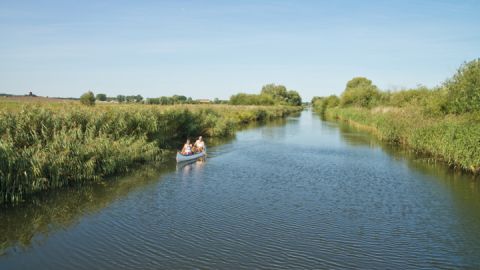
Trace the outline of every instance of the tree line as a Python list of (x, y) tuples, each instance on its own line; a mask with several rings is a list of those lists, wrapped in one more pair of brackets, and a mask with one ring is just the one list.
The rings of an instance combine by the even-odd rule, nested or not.
[[(260, 94), (251, 94), (241, 93), (231, 96), (229, 100), (221, 100), (217, 98), (207, 103), (220, 104), (243, 105), (281, 105), (302, 106), (302, 99), (298, 92), (293, 90), (288, 90), (284, 85), (267, 84), (262, 87)], [(116, 97), (107, 97), (107, 95), (102, 93), (95, 95), (92, 91), (88, 91), (81, 96), (80, 99), (81, 103), (87, 105), (94, 105), (96, 100), (104, 102), (113, 101), (120, 103), (138, 103), (164, 105), (187, 104), (195, 104), (202, 103), (198, 100), (193, 100), (191, 97), (187, 97), (183, 95), (163, 96), (156, 98), (149, 98), (145, 99), (140, 95), (133, 95), (129, 96), (119, 95)]]
[(424, 86), (419, 86), (415, 88), (398, 91), (382, 91), (368, 79), (364, 77), (357, 77), (352, 79), (346, 84), (346, 88), (340, 96), (333, 95), (326, 97), (314, 97), (310, 103), (321, 112), (325, 112), (329, 107), (356, 107), (371, 108), (377, 106), (387, 106), (398, 107), (417, 106), (421, 108), (423, 113), (431, 115), (460, 114), (467, 113), (480, 112), (480, 59), (475, 59), (460, 66), (456, 73), (439, 86), (432, 88), (428, 88)]
[[(94, 105), (96, 101), (108, 102), (129, 103), (155, 104), (160, 105), (190, 104), (196, 104), (201, 103), (197, 100), (194, 100), (190, 97), (182, 96), (184, 95), (163, 96), (156, 98), (148, 98), (144, 99), (141, 95), (119, 95), (115, 97), (109, 97), (105, 94), (101, 93), (95, 95), (92, 91), (87, 91), (89, 92), (84, 93), (80, 98), (81, 103), (85, 105)], [(227, 102), (215, 98), (212, 102), (216, 104), (222, 104)]]

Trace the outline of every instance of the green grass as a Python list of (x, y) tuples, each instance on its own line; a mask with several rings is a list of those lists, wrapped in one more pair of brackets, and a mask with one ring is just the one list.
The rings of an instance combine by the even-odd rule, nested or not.
[(353, 107), (335, 107), (326, 109), (325, 116), (329, 119), (336, 119), (348, 122), (353, 125), (370, 131), (378, 137), (383, 140), (404, 145), (420, 153), (428, 154), (434, 159), (443, 161), (454, 168), (463, 170), (478, 174), (480, 173), (480, 113), (476, 113), (457, 115), (434, 116), (421, 113), (422, 108), (414, 107), (399, 108), (391, 107), (377, 107), (372, 109)]
[(133, 104), (129, 105), (98, 105), (94, 107), (81, 106), (74, 102), (52, 104), (46, 103), (19, 105), (22, 103), (9, 103), (9, 106), (0, 106), (0, 192), (0, 204), (20, 201), (28, 195), (39, 191), (91, 181), (98, 181), (108, 176), (128, 171), (133, 165), (157, 160), (161, 157), (164, 150), (177, 147), (176, 141), (200, 135), (215, 137), (221, 137), (233, 134), (235, 129), (251, 122), (268, 120), (283, 117), (302, 108), (287, 106), (240, 106), (218, 105), (182, 105), (166, 106)]

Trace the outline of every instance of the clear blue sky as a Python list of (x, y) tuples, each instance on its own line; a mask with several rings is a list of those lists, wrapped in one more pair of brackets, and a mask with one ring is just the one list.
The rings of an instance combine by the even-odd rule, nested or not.
[(263, 84), (274, 82), (298, 91), (305, 100), (317, 95), (340, 94), (347, 81), (355, 76), (366, 76), (381, 88), (394, 88), (411, 87), (421, 84), (434, 87), (453, 74), (462, 62), (480, 57), (480, 1), (405, 0), (391, 1), (307, 1), (257, 0), (217, 1), (68, 1), (41, 1), (1, 0), (0, 5), (0, 93), (24, 94), (30, 90), (39, 95), (50, 96), (78, 96), (87, 90), (109, 94), (140, 94), (146, 97), (181, 94), (195, 98), (226, 98), (237, 92), (257, 92)]

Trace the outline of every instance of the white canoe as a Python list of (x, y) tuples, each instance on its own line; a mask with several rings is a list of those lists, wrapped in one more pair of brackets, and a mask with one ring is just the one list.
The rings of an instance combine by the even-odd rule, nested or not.
[(177, 152), (176, 158), (177, 162), (181, 162), (193, 160), (200, 158), (206, 155), (206, 151), (204, 151), (199, 153), (191, 155), (182, 155), (181, 153)]

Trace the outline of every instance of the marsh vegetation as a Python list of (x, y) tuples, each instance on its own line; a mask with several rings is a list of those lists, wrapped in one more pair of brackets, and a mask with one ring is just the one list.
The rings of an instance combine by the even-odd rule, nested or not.
[(52, 104), (46, 103), (20, 105), (16, 107), (11, 105), (0, 111), (0, 198), (0, 204), (22, 201), (25, 196), (39, 191), (92, 181), (99, 181), (108, 176), (123, 173), (131, 169), (136, 164), (160, 160), (166, 150), (177, 147), (176, 142), (181, 139), (199, 135), (210, 137), (219, 137), (231, 135), (238, 127), (253, 122), (269, 120), (283, 117), (302, 108), (290, 106), (240, 106), (218, 105), (184, 105), (166, 106), (133, 104), (84, 106), (73, 102)]
[(343, 120), (357, 126), (371, 131), (380, 138), (387, 141), (404, 145), (415, 151), (430, 155), (435, 160), (442, 160), (452, 167), (471, 172), (476, 174), (480, 173), (480, 58), (462, 65), (455, 74), (441, 85), (431, 89), (424, 86), (398, 91), (382, 91), (367, 78), (360, 77), (354, 78), (347, 83), (345, 90), (340, 96), (316, 97), (312, 100), (313, 107), (326, 118)]

